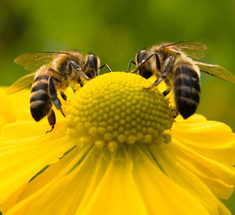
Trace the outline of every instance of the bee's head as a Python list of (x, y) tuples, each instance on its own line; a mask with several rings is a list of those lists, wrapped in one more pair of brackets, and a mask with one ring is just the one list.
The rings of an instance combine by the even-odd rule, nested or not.
[(147, 54), (146, 55), (146, 50), (142, 49), (144, 50), (139, 51), (136, 55), (136, 62), (138, 65), (146, 58)]
[(92, 78), (98, 76), (99, 74), (100, 61), (99, 57), (95, 56), (97, 55), (90, 54), (86, 56), (86, 60), (88, 67), (87, 66), (87, 71), (86, 75), (87, 74), (89, 78)]

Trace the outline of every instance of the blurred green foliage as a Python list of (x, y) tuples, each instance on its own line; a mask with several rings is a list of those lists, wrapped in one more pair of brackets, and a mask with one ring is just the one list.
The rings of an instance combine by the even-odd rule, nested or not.
[[(14, 64), (13, 59), (22, 53), (41, 51), (59, 51), (69, 49), (77, 49), (84, 53), (94, 53), (101, 58), (101, 64), (108, 63), (112, 70), (127, 70), (129, 60), (134, 60), (135, 55), (140, 49), (149, 47), (156, 43), (164, 41), (174, 42), (179, 41), (199, 41), (206, 44), (208, 48), (204, 62), (221, 65), (228, 69), (235, 75), (235, 0), (220, 1), (216, 0), (183, 0), (179, 1), (169, 0), (138, 0), (134, 1), (126, 0), (99, 1), (93, 0), (69, 0), (65, 1), (53, 0), (42, 0), (38, 1), (24, 0), (1, 0), (0, 17), (0, 85), (9, 85), (27, 72), (19, 66)], [(235, 85), (206, 75), (202, 74), (202, 91), (200, 104), (197, 112), (203, 114), (209, 119), (222, 121), (231, 126), (235, 131)], [(235, 207), (230, 199), (229, 205), (235, 213)]]

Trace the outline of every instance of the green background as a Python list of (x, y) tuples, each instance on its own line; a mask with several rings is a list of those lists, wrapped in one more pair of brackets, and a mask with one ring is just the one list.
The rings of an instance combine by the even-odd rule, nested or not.
[[(136, 52), (143, 48), (147, 48), (158, 42), (199, 41), (206, 44), (208, 48), (203, 62), (222, 65), (235, 75), (235, 0), (199, 0), (195, 1), (189, 0), (139, 0), (135, 1), (125, 0), (113, 0), (109, 1), (97, 0), (76, 1), (72, 0), (61, 1), (57, 0), (1, 0), (0, 13), (0, 85), (8, 85), (27, 73), (23, 68), (14, 64), (13, 59), (19, 55), (26, 52), (47, 51), (60, 51), (70, 49), (77, 49), (84, 53), (93, 53), (101, 57), (101, 64), (108, 63), (112, 70), (127, 70), (129, 60), (134, 60)], [(202, 89), (200, 105), (197, 112), (203, 114), (209, 119), (224, 121), (235, 131), (235, 85), (202, 73)], [(235, 196), (226, 203), (235, 214)]]

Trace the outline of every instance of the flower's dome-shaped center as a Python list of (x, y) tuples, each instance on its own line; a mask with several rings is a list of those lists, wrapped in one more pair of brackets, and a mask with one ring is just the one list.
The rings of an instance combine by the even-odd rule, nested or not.
[(172, 114), (167, 102), (159, 91), (155, 88), (152, 90), (143, 89), (151, 85), (149, 81), (138, 75), (124, 72), (112, 72), (97, 77), (88, 82), (85, 86), (76, 91), (72, 96), (70, 96), (65, 106), (65, 110), (69, 134), (78, 137), (90, 137), (96, 146), (104, 147), (106, 144), (110, 150), (114, 150), (117, 146), (125, 144), (146, 143), (152, 143), (161, 139), (167, 139), (165, 134), (163, 134), (165, 130), (170, 129), (173, 122)]

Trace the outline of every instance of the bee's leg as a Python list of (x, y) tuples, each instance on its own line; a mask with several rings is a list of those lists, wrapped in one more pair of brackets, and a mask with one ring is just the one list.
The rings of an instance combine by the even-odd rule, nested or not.
[(78, 66), (76, 62), (72, 61), (70, 61), (71, 65), (75, 68), (79, 75), (81, 76), (86, 80), (90, 80), (90, 79), (85, 73), (81, 71), (80, 67)]
[(82, 77), (78, 77), (77, 83), (82, 87), (84, 86), (84, 83), (81, 78)]
[(67, 99), (67, 97), (63, 91), (60, 92), (62, 98), (66, 101)]
[(130, 71), (131, 64), (137, 65), (136, 64), (133, 60), (130, 60), (128, 65), (128, 69), (127, 72), (131, 72)]
[(56, 117), (54, 112), (51, 108), (51, 110), (47, 116), (49, 124), (51, 125), (51, 130), (50, 130), (45, 133), (51, 132), (53, 130), (56, 123)]
[(110, 71), (108, 72), (112, 72), (112, 69), (107, 65), (109, 64), (105, 64), (99, 67), (99, 69), (102, 69), (104, 67), (108, 67), (106, 68)]
[(52, 76), (50, 76), (48, 82), (49, 80), (49, 94), (56, 108), (61, 111), (62, 114), (65, 118), (65, 114), (64, 114), (61, 106), (63, 105), (61, 103), (57, 96), (57, 92), (54, 84)]
[(82, 82), (78, 82), (81, 87), (85, 86), (84, 85), (84, 83)]
[(168, 95), (171, 91), (172, 89), (171, 84), (169, 79), (165, 79), (165, 82), (168, 87), (165, 91), (162, 92), (162, 93), (164, 97)]
[(171, 113), (172, 111), (173, 117), (174, 118), (176, 118), (179, 114), (176, 108), (172, 108)]
[(166, 90), (162, 92), (164, 93), (162, 93), (164, 97), (168, 95), (170, 93), (171, 89), (169, 88)]
[(150, 87), (144, 89), (151, 89), (156, 86), (162, 81), (166, 78), (171, 69), (173, 62), (174, 62), (173, 57), (174, 56), (170, 56), (167, 60), (166, 58), (166, 61), (163, 67), (163, 69), (161, 77), (154, 82)]
[(174, 112), (173, 113), (173, 118), (176, 118), (177, 117), (179, 113), (176, 111)]

